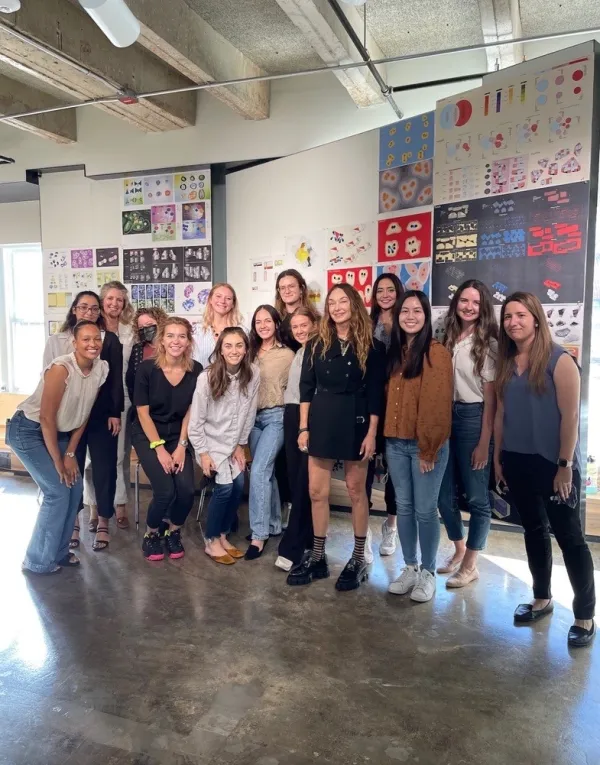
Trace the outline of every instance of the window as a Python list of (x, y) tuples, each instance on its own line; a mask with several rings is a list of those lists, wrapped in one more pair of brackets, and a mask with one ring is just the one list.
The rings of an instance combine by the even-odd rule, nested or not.
[(41, 372), (43, 352), (46, 338), (44, 328), (44, 303), (42, 265), (42, 252), (40, 244), (0, 246), (0, 391), (24, 394), (30, 394), (36, 388)]

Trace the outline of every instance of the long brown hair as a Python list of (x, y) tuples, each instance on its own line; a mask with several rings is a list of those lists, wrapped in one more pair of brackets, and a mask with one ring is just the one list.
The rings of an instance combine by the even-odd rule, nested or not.
[(100, 292), (100, 304), (103, 305), (104, 298), (111, 289), (115, 289), (121, 292), (123, 297), (124, 302), (123, 309), (119, 318), (119, 323), (126, 325), (130, 325), (134, 315), (134, 310), (129, 298), (129, 292), (123, 283), (117, 280), (113, 280), (102, 285)]
[(311, 308), (312, 304), (309, 298), (307, 282), (297, 269), (287, 269), (278, 274), (276, 282), (276, 286), (275, 307), (282, 319), (288, 314), (287, 310), (280, 294), (279, 287), (281, 279), (288, 277), (293, 277), (297, 282), (301, 292), (301, 305), (304, 307)]
[(349, 284), (343, 283), (331, 287), (326, 295), (324, 315), (321, 319), (318, 332), (312, 349), (313, 359), (317, 344), (321, 346), (320, 352), (321, 358), (325, 358), (337, 335), (335, 324), (329, 313), (329, 298), (333, 291), (338, 289), (344, 292), (350, 301), (351, 313), (348, 339), (358, 359), (361, 370), (365, 374), (368, 354), (373, 345), (373, 327), (371, 319), (357, 290)]
[(140, 342), (138, 321), (141, 316), (146, 315), (154, 319), (157, 325), (157, 334), (159, 328), (169, 319), (168, 315), (161, 307), (150, 307), (148, 308), (139, 308), (136, 312), (133, 320), (134, 334), (136, 342)]
[(461, 284), (451, 300), (449, 310), (445, 320), (445, 334), (443, 343), (451, 354), (459, 340), (462, 330), (461, 321), (457, 313), (458, 304), (462, 293), (467, 289), (471, 288), (477, 291), (480, 297), (479, 315), (473, 331), (473, 342), (471, 350), (471, 357), (473, 361), (476, 375), (480, 377), (488, 354), (495, 354), (491, 341), (498, 341), (498, 327), (495, 315), (492, 296), (487, 286), (477, 279), (470, 279)]
[(217, 289), (227, 288), (232, 293), (233, 299), (232, 308), (227, 315), (229, 326), (240, 326), (242, 321), (242, 316), (239, 310), (237, 296), (234, 288), (229, 283), (217, 283), (212, 288), (209, 293), (205, 310), (204, 312), (202, 325), (203, 329), (207, 329), (213, 326), (215, 312), (211, 304), (212, 298)]
[(210, 357), (210, 365), (208, 369), (208, 379), (211, 395), (214, 400), (221, 398), (226, 392), (230, 383), (230, 378), (227, 372), (227, 365), (222, 353), (223, 342), (229, 336), (235, 334), (243, 339), (245, 347), (245, 354), (240, 364), (239, 375), (240, 391), (245, 395), (253, 376), (252, 364), (250, 360), (250, 345), (248, 337), (242, 328), (235, 327), (228, 327), (220, 334), (213, 352)]
[(506, 307), (509, 303), (514, 302), (520, 303), (533, 315), (535, 323), (535, 334), (533, 342), (529, 349), (528, 378), (529, 384), (535, 393), (540, 394), (545, 391), (545, 374), (551, 355), (553, 342), (541, 302), (534, 294), (526, 292), (516, 292), (508, 296), (502, 307), (501, 312), (496, 377), (496, 386), (498, 398), (502, 400), (505, 388), (515, 369), (515, 357), (517, 353), (517, 347), (515, 343), (508, 335), (504, 326)]
[(188, 320), (184, 318), (174, 316), (169, 318), (165, 323), (159, 326), (157, 335), (155, 364), (162, 369), (166, 364), (166, 352), (163, 343), (165, 333), (167, 328), (174, 325), (185, 327), (187, 338), (189, 343), (184, 353), (182, 365), (187, 372), (192, 372), (194, 364), (192, 356), (193, 348), (193, 330), (192, 326)]

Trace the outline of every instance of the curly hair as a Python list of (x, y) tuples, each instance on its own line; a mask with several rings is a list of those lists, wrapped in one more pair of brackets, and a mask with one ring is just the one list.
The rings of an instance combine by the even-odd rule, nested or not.
[(158, 327), (162, 326), (169, 318), (168, 314), (160, 307), (152, 307), (148, 308), (139, 308), (134, 315), (133, 322), (134, 333), (136, 342), (140, 342), (138, 321), (141, 316), (146, 315), (154, 319)]
[(129, 298), (129, 291), (121, 281), (113, 280), (102, 285), (100, 292), (100, 304), (102, 307), (104, 299), (109, 291), (112, 289), (118, 290), (122, 293), (124, 302), (123, 309), (119, 318), (119, 323), (127, 325), (130, 325), (133, 319), (134, 314), (134, 310)]
[(373, 326), (372, 321), (357, 290), (349, 284), (344, 283), (330, 287), (326, 297), (324, 314), (320, 322), (319, 328), (312, 347), (313, 359), (317, 346), (320, 346), (320, 354), (323, 359), (331, 348), (334, 341), (337, 336), (337, 330), (334, 322), (329, 313), (329, 298), (335, 290), (342, 290), (350, 301), (351, 313), (348, 340), (357, 356), (361, 370), (365, 375), (367, 360), (370, 350), (374, 346), (373, 337)]
[(193, 330), (192, 326), (188, 320), (183, 318), (174, 316), (169, 318), (164, 324), (160, 325), (157, 336), (155, 364), (162, 369), (166, 366), (166, 351), (163, 344), (164, 336), (168, 327), (175, 326), (180, 326), (185, 328), (188, 341), (188, 346), (185, 351), (183, 357), (183, 366), (186, 371), (192, 371), (194, 364), (192, 356), (193, 348)]

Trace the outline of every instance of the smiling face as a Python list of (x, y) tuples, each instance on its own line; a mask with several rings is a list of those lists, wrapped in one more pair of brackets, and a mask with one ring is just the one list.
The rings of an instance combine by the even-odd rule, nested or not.
[(184, 355), (190, 344), (188, 337), (187, 329), (183, 326), (179, 324), (166, 324), (162, 342), (166, 353), (174, 359), (180, 359)]
[(297, 279), (292, 276), (285, 276), (280, 279), (278, 285), (278, 290), (282, 300), (285, 305), (296, 305), (301, 301), (302, 295), (301, 289)]
[(397, 294), (396, 289), (393, 283), (390, 279), (383, 279), (377, 284), (376, 299), (377, 305), (383, 310), (390, 310), (393, 306), (397, 298)]
[(91, 325), (84, 325), (77, 333), (73, 340), (74, 349), (77, 354), (85, 359), (92, 361), (99, 357), (102, 347), (102, 340), (100, 331), (97, 326)]
[(211, 298), (210, 304), (216, 314), (221, 316), (225, 316), (233, 310), (235, 301), (232, 291), (227, 287), (220, 287), (216, 289)]
[(350, 299), (342, 289), (333, 289), (328, 298), (327, 304), (328, 312), (335, 324), (341, 324), (350, 321), (351, 315), (351, 303)]
[(307, 316), (300, 315), (291, 317), (290, 326), (294, 339), (302, 345), (306, 343), (313, 333), (315, 329), (315, 323)]
[(534, 339), (536, 331), (536, 320), (532, 313), (520, 302), (510, 301), (505, 307), (503, 322), (504, 329), (508, 335), (514, 342), (519, 343), (526, 344)]
[(242, 361), (246, 353), (246, 345), (242, 336), (238, 333), (228, 333), (223, 339), (221, 349), (221, 353), (228, 367), (237, 367)]
[(122, 313), (125, 303), (125, 298), (124, 293), (120, 290), (112, 287), (106, 294), (103, 300), (102, 305), (105, 315), (113, 319), (118, 319)]
[(409, 338), (417, 335), (424, 326), (425, 322), (425, 314), (419, 300), (415, 297), (409, 297), (404, 302), (400, 310), (399, 323), (402, 330), (406, 333)]
[(472, 287), (468, 287), (462, 291), (458, 299), (456, 311), (459, 318), (463, 324), (473, 324), (479, 319), (481, 298), (478, 290)]
[(98, 319), (100, 312), (100, 305), (96, 298), (95, 298), (90, 295), (83, 295), (80, 299), (78, 303), (73, 309), (77, 322), (85, 319), (96, 322)]
[(257, 334), (262, 341), (268, 341), (274, 338), (276, 329), (275, 323), (269, 312), (262, 308), (256, 315), (254, 325), (255, 330)]

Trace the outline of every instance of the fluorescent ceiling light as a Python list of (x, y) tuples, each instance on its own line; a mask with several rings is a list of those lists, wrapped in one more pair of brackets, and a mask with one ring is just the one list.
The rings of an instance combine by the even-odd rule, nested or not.
[(79, 0), (79, 3), (104, 33), (114, 46), (122, 48), (127, 47), (135, 43), (140, 34), (140, 23), (123, 0)]
[(342, 0), (345, 4), (353, 6), (361, 6), (366, 4), (367, 0)]

